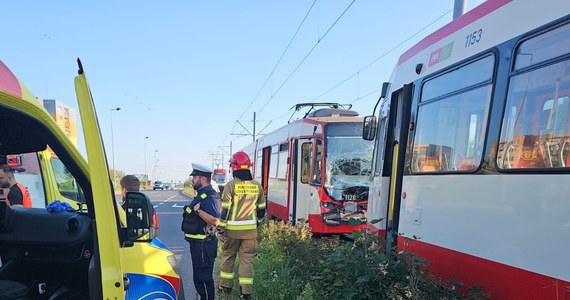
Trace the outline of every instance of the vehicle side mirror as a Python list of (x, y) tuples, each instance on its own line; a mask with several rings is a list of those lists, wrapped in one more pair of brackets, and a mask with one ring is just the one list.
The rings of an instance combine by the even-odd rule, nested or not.
[(126, 195), (125, 208), (127, 219), (127, 230), (128, 240), (133, 241), (148, 241), (157, 236), (157, 232), (154, 220), (154, 208), (148, 196), (140, 192), (127, 192)]
[(362, 135), (363, 139), (368, 140), (370, 141), (375, 139), (375, 137), (377, 129), (377, 120), (376, 116), (370, 115), (372, 116), (367, 116), (364, 118), (363, 125), (363, 130)]

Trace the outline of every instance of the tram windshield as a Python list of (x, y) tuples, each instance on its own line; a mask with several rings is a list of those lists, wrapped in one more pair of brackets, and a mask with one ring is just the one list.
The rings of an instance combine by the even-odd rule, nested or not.
[(373, 142), (362, 139), (362, 123), (333, 123), (326, 126), (325, 130), (326, 136), (326, 169), (325, 188), (330, 197), (336, 200), (341, 200), (358, 201), (367, 199), (372, 166)]

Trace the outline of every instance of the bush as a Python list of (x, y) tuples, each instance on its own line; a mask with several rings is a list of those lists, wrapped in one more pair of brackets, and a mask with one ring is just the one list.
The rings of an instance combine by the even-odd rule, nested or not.
[(426, 261), (410, 253), (393, 251), (385, 255), (385, 241), (375, 233), (370, 234), (363, 231), (353, 233), (353, 242), (341, 244), (332, 252), (323, 258), (321, 266), (317, 269), (312, 284), (316, 292), (315, 299), (327, 299), (332, 297), (340, 299), (465, 299), (452, 285), (445, 285), (425, 270)]
[[(353, 233), (353, 241), (342, 241), (337, 238), (313, 238), (305, 221), (293, 226), (282, 222), (266, 221), (259, 229), (259, 250), (254, 265), (255, 276), (254, 283), (254, 299), (295, 299), (300, 300), (323, 299), (480, 299), (485, 298), (481, 290), (472, 290), (469, 295), (463, 296), (454, 288), (458, 285), (440, 281), (425, 270), (426, 262), (413, 254), (393, 251), (386, 256), (384, 240), (376, 234), (369, 234), (364, 231)], [(220, 299), (234, 299), (223, 295)]]
[[(254, 289), (258, 299), (297, 299), (314, 299), (308, 283), (311, 272), (319, 263), (318, 259), (322, 250), (317, 243), (312, 242), (310, 230), (305, 222), (300, 222), (297, 226), (292, 226), (283, 222), (267, 221), (259, 228), (259, 249), (258, 256), (254, 265), (255, 271)], [(306, 288), (307, 292), (303, 293)]]

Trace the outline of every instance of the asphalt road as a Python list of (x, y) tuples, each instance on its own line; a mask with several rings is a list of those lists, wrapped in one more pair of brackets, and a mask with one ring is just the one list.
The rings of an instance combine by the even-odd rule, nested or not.
[(149, 196), (158, 215), (159, 223), (158, 237), (164, 244), (168, 246), (175, 255), (179, 262), (186, 300), (193, 300), (198, 298), (192, 279), (193, 275), (188, 243), (184, 239), (183, 234), (180, 228), (182, 217), (182, 209), (184, 205), (189, 204), (192, 198), (186, 196), (179, 190), (166, 190), (164, 191), (159, 190), (155, 191), (142, 191)]

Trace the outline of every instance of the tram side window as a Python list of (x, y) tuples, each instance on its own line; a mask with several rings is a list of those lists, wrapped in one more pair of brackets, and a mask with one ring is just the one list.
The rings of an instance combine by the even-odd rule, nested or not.
[(277, 178), (280, 179), (286, 179), (287, 177), (287, 160), (289, 152), (288, 147), (288, 143), (284, 143), (280, 145), (279, 150), (279, 158), (278, 167)]
[(301, 182), (304, 183), (309, 183), (310, 173), (310, 167), (312, 151), (312, 142), (302, 143), (301, 158)]
[(447, 72), (431, 80), (426, 81), (422, 87), (422, 91), (412, 153), (411, 168), (412, 172), (417, 173), (460, 171), (472, 171), (477, 169), (481, 164), (484, 141), (492, 89), (492, 78), (494, 63), (494, 56), (488, 56)]
[(315, 185), (321, 185), (322, 164), (323, 156), (323, 143), (321, 139), (317, 139), (316, 141), (315, 148), (315, 159), (313, 165), (313, 173), (312, 184)]
[(261, 180), (262, 172), (262, 164), (263, 150), (259, 150), (258, 152), (257, 150), (257, 158), (255, 162), (255, 167), (254, 171), (255, 175), (255, 178), (259, 181)]
[[(517, 50), (515, 61), (515, 69), (528, 68), (524, 72), (520, 72), (510, 78), (507, 100), (497, 155), (497, 165), (502, 169), (519, 169), (558, 168), (570, 166), (570, 112), (569, 108), (570, 96), (570, 60), (566, 60), (555, 63), (548, 63), (558, 56), (568, 54), (570, 45), (570, 25), (566, 25), (533, 38), (522, 43)], [(560, 48), (554, 45), (568, 45)]]
[(277, 179), (278, 169), (278, 152), (279, 148), (278, 145), (275, 145), (271, 147), (272, 151), (271, 152), (270, 165), (269, 174), (269, 178)]

